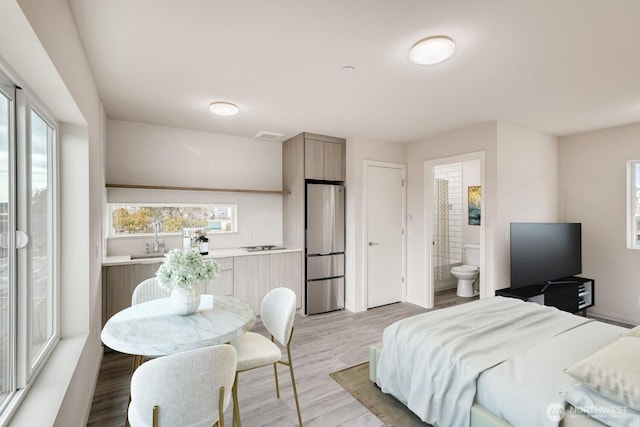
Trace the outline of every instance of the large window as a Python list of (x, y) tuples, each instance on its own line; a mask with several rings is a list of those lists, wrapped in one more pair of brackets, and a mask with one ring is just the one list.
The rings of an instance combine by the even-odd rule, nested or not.
[(56, 125), (28, 94), (12, 85), (8, 78), (0, 72), (0, 423), (21, 396), (21, 391), (28, 388), (58, 340), (58, 324), (56, 194)]
[(630, 248), (640, 249), (640, 160), (627, 162), (628, 198), (627, 221), (627, 246)]
[(156, 230), (165, 233), (182, 233), (182, 228), (201, 228), (206, 229), (208, 233), (233, 233), (237, 231), (237, 205), (182, 205), (178, 204), (168, 205), (146, 204), (113, 204), (109, 206), (111, 211), (109, 228), (111, 236), (135, 235), (154, 234)]

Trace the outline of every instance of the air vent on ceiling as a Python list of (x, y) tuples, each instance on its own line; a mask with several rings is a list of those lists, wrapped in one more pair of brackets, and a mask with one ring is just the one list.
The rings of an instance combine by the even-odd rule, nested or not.
[(284, 135), (280, 133), (278, 133), (265, 131), (261, 131), (254, 135), (255, 138), (260, 139), (272, 141), (276, 140)]

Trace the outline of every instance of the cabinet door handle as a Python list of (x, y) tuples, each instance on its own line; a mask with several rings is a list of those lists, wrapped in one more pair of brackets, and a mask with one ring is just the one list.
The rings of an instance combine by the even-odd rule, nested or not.
[(380, 243), (374, 242), (370, 242), (372, 241), (368, 242), (368, 246), (373, 246), (380, 245)]

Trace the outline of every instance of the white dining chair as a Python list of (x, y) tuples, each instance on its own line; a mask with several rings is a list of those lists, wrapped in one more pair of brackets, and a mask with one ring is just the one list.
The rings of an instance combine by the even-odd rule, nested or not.
[(153, 277), (145, 280), (139, 283), (133, 291), (131, 305), (135, 305), (152, 300), (161, 298), (170, 297), (170, 291), (166, 290), (159, 285), (157, 278)]
[[(153, 277), (140, 282), (133, 291), (131, 304), (132, 306), (156, 299), (169, 297), (171, 292), (161, 287), (157, 278)], [(132, 374), (143, 362), (143, 356), (139, 355), (134, 355), (133, 361)]]
[(227, 344), (223, 344), (160, 357), (147, 362), (137, 369), (131, 380), (131, 400), (128, 410), (128, 419), (131, 427), (150, 426), (171, 427), (178, 426), (209, 427), (214, 425), (224, 427), (224, 411), (230, 403), (237, 362), (235, 349)]
[[(277, 364), (282, 364), (289, 367), (293, 391), (297, 411), (299, 426), (303, 427), (292, 362), (290, 344), (293, 331), (293, 325), (296, 312), (296, 295), (291, 289), (280, 287), (272, 290), (265, 296), (261, 304), (261, 321), (271, 335), (271, 339), (256, 333), (248, 332), (231, 342), (237, 353), (237, 364), (235, 384), (233, 389), (234, 407), (234, 425), (241, 426), (237, 395), (238, 383), (238, 373), (269, 365), (273, 365), (276, 389), (276, 397), (280, 397), (277, 368)], [(282, 361), (282, 351), (276, 342), (287, 349), (287, 361)]]

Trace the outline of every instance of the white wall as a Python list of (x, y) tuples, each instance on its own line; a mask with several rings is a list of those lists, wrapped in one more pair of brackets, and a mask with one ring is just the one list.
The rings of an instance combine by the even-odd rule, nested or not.
[[(497, 126), (496, 122), (490, 122), (434, 136), (423, 141), (409, 144), (407, 148), (408, 172), (408, 237), (408, 301), (423, 306), (428, 306), (431, 298), (427, 293), (427, 278), (425, 274), (426, 257), (424, 216), (425, 170), (424, 161), (446, 158), (477, 152), (484, 152), (485, 164), (484, 204), (482, 208), (482, 216), (486, 229), (485, 253), (491, 253), (493, 249), (492, 231), (494, 227), (492, 223), (496, 215), (497, 204), (496, 197)], [(485, 268), (485, 280), (491, 283), (493, 267), (488, 261)]]
[(114, 120), (107, 120), (106, 167), (105, 174), (107, 183), (126, 184), (142, 184), (171, 186), (267, 190), (280, 190), (282, 185), (282, 143), (275, 141), (264, 141), (255, 139), (154, 125)]
[(364, 297), (363, 269), (365, 268), (363, 251), (366, 250), (363, 245), (363, 238), (364, 234), (362, 217), (363, 213), (363, 161), (368, 160), (402, 164), (406, 164), (406, 148), (405, 144), (399, 144), (354, 138), (349, 138), (346, 145), (347, 170), (346, 185), (346, 242), (345, 246), (346, 254), (346, 269), (345, 273), (346, 285), (345, 305), (348, 310), (356, 312), (367, 309)]
[[(135, 184), (160, 186), (266, 190), (281, 190), (282, 180), (282, 143), (154, 125), (114, 120), (107, 120), (106, 181), (112, 184)], [(220, 234), (210, 238), (210, 248), (220, 248), (282, 243), (282, 196), (277, 194), (259, 194), (239, 192), (211, 192), (109, 189), (107, 198), (109, 202), (190, 203), (234, 204), (238, 205), (238, 233)], [(116, 255), (142, 253), (149, 238), (116, 237), (107, 239), (106, 255)], [(169, 249), (182, 246), (182, 241), (179, 236), (163, 236)]]
[(469, 225), (468, 216), (468, 186), (481, 186), (481, 162), (478, 160), (463, 161), (463, 181), (462, 185), (463, 199), (463, 203), (462, 240), (463, 244), (480, 244), (480, 226), (476, 225)]
[(497, 168), (498, 183), (497, 192), (497, 234), (494, 246), (494, 252), (496, 259), (496, 289), (510, 287), (509, 227), (511, 222), (553, 222), (559, 220), (558, 203), (558, 146), (556, 138), (539, 132), (499, 122), (497, 129), (498, 153)]
[(626, 249), (626, 161), (640, 159), (640, 123), (559, 138), (560, 209), (564, 220), (582, 223), (583, 276), (595, 279), (595, 306), (588, 310), (592, 313), (634, 324), (640, 324), (640, 250)]
[(67, 4), (65, 0), (52, 0), (45, 2), (34, 0), (3, 0), (0, 4), (0, 55), (27, 88), (33, 92), (60, 122), (59, 136), (62, 171), (60, 175), (61, 217), (61, 264), (60, 273), (61, 323), (60, 328), (61, 340), (55, 352), (40, 374), (12, 421), (14, 426), (49, 425), (84, 425), (89, 411), (102, 353), (99, 336), (101, 321), (100, 275), (101, 271), (101, 207), (103, 168), (101, 161), (103, 112), (91, 74)]
[(409, 301), (426, 306), (430, 301), (426, 292), (425, 261), (427, 251), (424, 246), (425, 239), (424, 210), (425, 161), (447, 158), (477, 152), (484, 152), (484, 172), (482, 222), (485, 229), (484, 250), (481, 254), (481, 297), (493, 296), (495, 290), (509, 286), (509, 264), (508, 231), (510, 221), (556, 221), (558, 216), (557, 142), (555, 137), (500, 122), (491, 122), (435, 136), (424, 141), (413, 143), (408, 146), (407, 157), (409, 162), (408, 225), (408, 257)]

